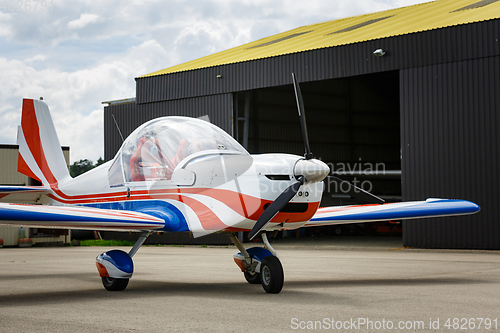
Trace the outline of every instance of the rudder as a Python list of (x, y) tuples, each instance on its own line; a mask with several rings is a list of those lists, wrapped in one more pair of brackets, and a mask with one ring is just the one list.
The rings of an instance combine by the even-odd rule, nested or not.
[(65, 179), (70, 177), (66, 163), (47, 104), (41, 100), (23, 99), (21, 124), (18, 129), (17, 143), (19, 146), (18, 171), (32, 178), (39, 180), (43, 185), (53, 187)]

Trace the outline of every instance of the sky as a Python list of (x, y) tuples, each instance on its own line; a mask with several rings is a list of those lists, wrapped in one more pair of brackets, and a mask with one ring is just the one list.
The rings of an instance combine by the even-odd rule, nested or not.
[(14, 144), (21, 115), (22, 98), (44, 98), (50, 109), (61, 145), (70, 146), (70, 163), (83, 159), (95, 160), (104, 156), (103, 101), (135, 97), (135, 77), (159, 70), (305, 25), (427, 2), (430, 0), (194, 0), (101, 1), (55, 0), (6, 1), (0, 0), (0, 144)]

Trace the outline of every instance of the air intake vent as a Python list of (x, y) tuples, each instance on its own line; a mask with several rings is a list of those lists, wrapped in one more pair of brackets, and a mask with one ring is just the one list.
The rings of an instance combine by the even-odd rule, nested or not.
[(290, 180), (290, 176), (288, 175), (265, 175), (268, 179), (273, 180), (289, 181)]
[(306, 203), (289, 203), (285, 205), (285, 207), (279, 212), (288, 213), (302, 213), (306, 212), (308, 208), (308, 204)]

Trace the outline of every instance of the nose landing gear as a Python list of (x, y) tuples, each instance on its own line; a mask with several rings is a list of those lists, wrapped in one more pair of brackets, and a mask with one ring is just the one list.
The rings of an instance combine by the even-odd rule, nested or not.
[(253, 284), (257, 284), (260, 282), (264, 290), (268, 293), (272, 293), (276, 294), (281, 291), (284, 283), (284, 273), (283, 268), (274, 248), (270, 244), (264, 231), (261, 235), (264, 243), (264, 248), (260, 247), (254, 247), (246, 249), (233, 233), (228, 233), (235, 246), (241, 251), (233, 255), (234, 261), (241, 269), (248, 283)]

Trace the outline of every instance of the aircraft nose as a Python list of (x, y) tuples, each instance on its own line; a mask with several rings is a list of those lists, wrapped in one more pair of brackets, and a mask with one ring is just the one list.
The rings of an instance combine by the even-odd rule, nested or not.
[(300, 176), (304, 176), (307, 182), (311, 183), (312, 182), (317, 182), (321, 181), (329, 174), (330, 170), (328, 166), (323, 162), (319, 160), (315, 159), (308, 159), (310, 160), (300, 159), (295, 165), (294, 170), (294, 174), (296, 177)]

